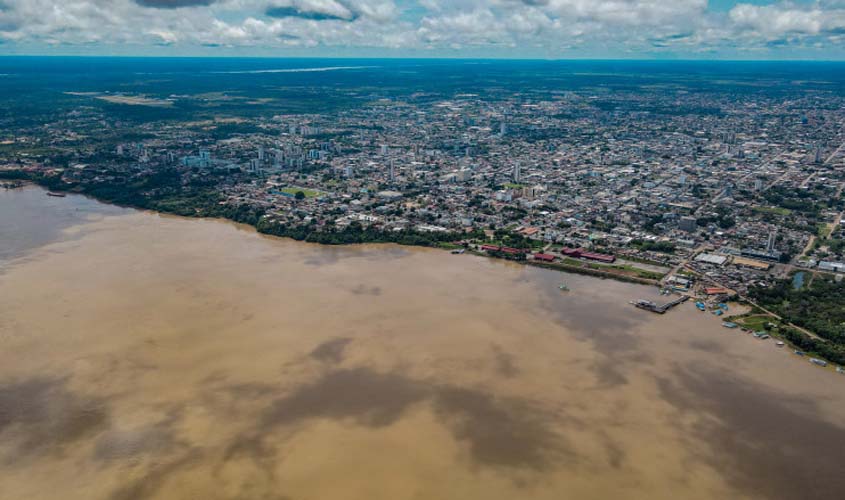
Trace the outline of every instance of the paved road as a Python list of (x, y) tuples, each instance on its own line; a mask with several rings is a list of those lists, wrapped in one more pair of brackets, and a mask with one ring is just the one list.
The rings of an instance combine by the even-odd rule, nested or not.
[(824, 163), (826, 165), (830, 164), (834, 159), (837, 156), (845, 149), (845, 142), (843, 142), (839, 147), (839, 148), (832, 153), (827, 159)]
[(709, 245), (705, 244), (698, 247), (691, 253), (689, 257), (681, 262), (669, 271), (664, 277), (661, 281), (661, 284), (665, 284), (669, 278), (675, 275), (682, 269), (699, 254), (709, 248)]

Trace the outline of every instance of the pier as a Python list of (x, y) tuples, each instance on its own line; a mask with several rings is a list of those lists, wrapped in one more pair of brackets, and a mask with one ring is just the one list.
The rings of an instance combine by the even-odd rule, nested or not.
[(684, 295), (675, 300), (662, 305), (658, 305), (653, 302), (645, 300), (640, 300), (636, 302), (632, 302), (632, 304), (641, 309), (642, 309), (659, 314), (665, 314), (669, 310), (678, 305), (685, 302), (689, 299), (689, 296)]

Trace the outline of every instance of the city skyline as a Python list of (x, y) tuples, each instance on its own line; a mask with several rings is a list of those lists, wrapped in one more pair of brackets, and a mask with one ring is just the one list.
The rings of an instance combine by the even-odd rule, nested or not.
[(791, 1), (744, 0), (681, 0), (669, 3), (652, 0), (459, 0), (219, 0), (0, 0), (0, 54), (11, 55), (191, 56), (489, 58), (588, 59), (845, 60), (845, 2), (838, 0)]

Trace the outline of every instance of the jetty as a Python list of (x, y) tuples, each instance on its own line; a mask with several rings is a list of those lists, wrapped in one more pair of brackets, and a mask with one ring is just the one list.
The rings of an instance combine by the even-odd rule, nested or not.
[(659, 314), (664, 314), (669, 310), (689, 300), (689, 296), (684, 295), (675, 300), (662, 305), (659, 305), (653, 302), (646, 300), (639, 300), (635, 302), (631, 303), (641, 309), (642, 309)]

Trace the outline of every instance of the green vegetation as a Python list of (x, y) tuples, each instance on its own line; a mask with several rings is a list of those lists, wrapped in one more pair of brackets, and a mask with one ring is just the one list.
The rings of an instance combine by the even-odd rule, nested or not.
[(541, 249), (545, 246), (544, 242), (524, 237), (523, 235), (511, 232), (505, 229), (500, 229), (495, 232), (493, 239), (494, 240), (489, 243), (501, 246), (524, 249), (533, 249), (537, 250)]
[(20, 142), (20, 143), (0, 144), (0, 154), (11, 156), (17, 155), (35, 157), (45, 157), (58, 154), (60, 152), (57, 148), (41, 146)]
[[(635, 275), (642, 278), (652, 280), (659, 280), (663, 278), (664, 274), (652, 271), (645, 270), (629, 265), (606, 265), (594, 263), (587, 263), (586, 266), (592, 269), (601, 270), (616, 270)], [(574, 261), (577, 262), (583, 264), (581, 261)]]
[(749, 315), (732, 318), (729, 318), (741, 326), (753, 331), (757, 331), (768, 330), (769, 325), (775, 325), (780, 327), (780, 322), (775, 317), (765, 314), (749, 314)]
[(791, 215), (792, 211), (786, 208), (779, 207), (757, 206), (752, 208), (755, 213), (766, 214), (773, 214), (777, 215), (786, 216)]
[(420, 232), (412, 230), (394, 231), (385, 231), (370, 227), (363, 227), (357, 221), (342, 229), (332, 229), (317, 231), (315, 226), (295, 226), (287, 225), (263, 218), (255, 226), (260, 233), (282, 237), (286, 237), (301, 241), (331, 245), (374, 243), (396, 243), (402, 245), (435, 247), (445, 243), (453, 242), (469, 237), (478, 238), (481, 234), (468, 235), (463, 233), (439, 232)]
[[(293, 195), (299, 199), (309, 198), (309, 199), (318, 197), (323, 194), (319, 191), (296, 187), (287, 187), (279, 190), (281, 192), (286, 194)], [(299, 193), (302, 193), (302, 198), (298, 197)]]
[(736, 225), (736, 221), (729, 208), (720, 205), (716, 210), (715, 214), (710, 216), (700, 217), (697, 221), (697, 225), (704, 227), (712, 223), (714, 223), (722, 229), (730, 229)]
[(532, 260), (527, 263), (533, 266), (602, 278), (605, 279), (612, 279), (625, 282), (653, 285), (656, 283), (652, 280), (644, 277), (624, 273), (617, 269), (610, 267), (601, 267), (585, 266), (583, 262), (574, 259), (564, 258), (561, 262), (549, 263)]
[(662, 273), (642, 269), (629, 265), (615, 265), (610, 268), (621, 270), (628, 272), (633, 273), (640, 277), (647, 279), (656, 280), (662, 279), (665, 275)]
[(673, 243), (666, 241), (654, 242), (656, 241), (638, 240), (634, 240), (629, 244), (633, 247), (637, 248), (642, 251), (654, 251), (654, 252), (671, 254), (675, 252), (676, 247)]
[(817, 223), (816, 226), (817, 232), (816, 230), (817, 237), (823, 240), (828, 238), (830, 235), (832, 230), (829, 224), (825, 223)]
[(817, 276), (810, 287), (803, 287), (799, 290), (795, 290), (791, 280), (783, 280), (768, 288), (756, 287), (750, 290), (751, 297), (765, 307), (778, 314), (788, 322), (813, 332), (825, 341), (817, 340), (793, 328), (783, 327), (780, 332), (782, 336), (800, 348), (840, 364), (845, 364), (845, 288), (845, 283)]
[(823, 200), (830, 197), (829, 193), (822, 192), (806, 189), (789, 188), (781, 186), (776, 186), (765, 192), (763, 196), (765, 200), (774, 206), (807, 215), (817, 215), (826, 205), (822, 203), (818, 203), (815, 201)]

